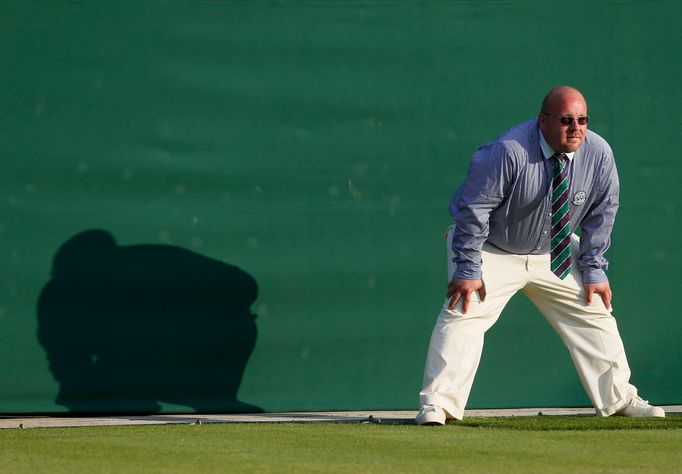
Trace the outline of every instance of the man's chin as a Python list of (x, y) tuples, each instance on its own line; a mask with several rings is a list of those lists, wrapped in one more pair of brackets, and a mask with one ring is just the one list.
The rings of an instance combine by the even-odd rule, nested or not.
[(578, 150), (582, 144), (583, 140), (569, 140), (568, 142), (563, 144), (563, 148), (562, 152), (565, 153), (570, 153), (574, 152)]

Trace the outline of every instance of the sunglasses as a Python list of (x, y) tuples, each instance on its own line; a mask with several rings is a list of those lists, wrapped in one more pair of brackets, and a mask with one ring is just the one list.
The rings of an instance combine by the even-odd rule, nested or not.
[[(567, 126), (572, 125), (575, 120), (580, 125), (586, 125), (589, 120), (589, 116), (571, 117), (573, 116), (560, 116), (556, 117), (562, 125)], [(552, 115), (547, 113), (543, 113), (543, 115)]]

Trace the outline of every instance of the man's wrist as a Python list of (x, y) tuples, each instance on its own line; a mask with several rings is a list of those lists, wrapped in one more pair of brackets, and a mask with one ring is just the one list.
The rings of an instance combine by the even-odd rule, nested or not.
[(590, 268), (582, 270), (583, 283), (600, 283), (608, 280), (607, 276), (604, 270), (599, 268)]
[(482, 274), (480, 265), (474, 265), (458, 264), (455, 261), (456, 269), (452, 277), (453, 279), (472, 280), (478, 280), (482, 279)]

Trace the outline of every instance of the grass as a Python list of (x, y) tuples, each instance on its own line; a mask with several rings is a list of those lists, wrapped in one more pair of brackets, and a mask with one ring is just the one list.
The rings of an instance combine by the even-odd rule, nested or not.
[(316, 472), (582, 472), (682, 472), (682, 415), (670, 415), (665, 419), (642, 419), (552, 416), (499, 418), (470, 418), (441, 427), (424, 427), (402, 424), (278, 423), (131, 426), (109, 427), (6, 429), (0, 431), (0, 472), (101, 473), (107, 472), (126, 473), (289, 472), (295, 473)]

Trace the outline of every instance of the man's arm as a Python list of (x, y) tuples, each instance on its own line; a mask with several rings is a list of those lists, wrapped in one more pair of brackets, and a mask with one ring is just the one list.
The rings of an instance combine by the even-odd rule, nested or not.
[(455, 222), (455, 227), (451, 243), (454, 256), (453, 261), (457, 267), (448, 286), (447, 297), (451, 299), (449, 307), (453, 309), (457, 302), (463, 297), (463, 313), (467, 311), (472, 292), (478, 291), (482, 301), (485, 297), (485, 287), (482, 280), (481, 265), (481, 250), (489, 232), (489, 215), (501, 202), (508, 188), (512, 172), (511, 165), (506, 149), (498, 143), (481, 146), (472, 158), (467, 177), (450, 204), (450, 211)]
[(612, 292), (605, 272), (608, 266), (608, 261), (604, 258), (604, 254), (610, 245), (610, 237), (619, 203), (619, 181), (613, 156), (609, 154), (601, 174), (598, 187), (595, 191), (599, 193), (599, 197), (581, 224), (580, 252), (578, 262), (583, 278), (583, 284), (586, 291), (586, 303), (590, 304), (594, 294), (598, 294), (602, 299), (607, 309), (611, 309)]

